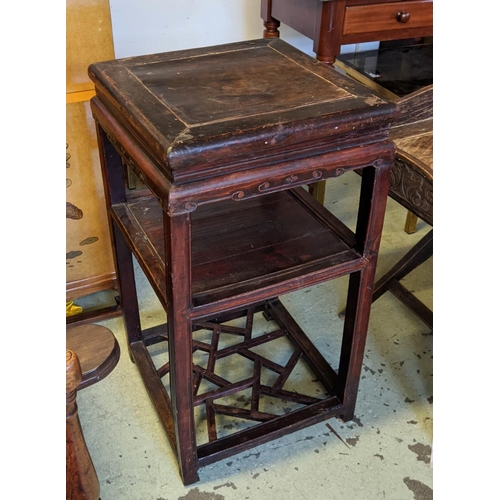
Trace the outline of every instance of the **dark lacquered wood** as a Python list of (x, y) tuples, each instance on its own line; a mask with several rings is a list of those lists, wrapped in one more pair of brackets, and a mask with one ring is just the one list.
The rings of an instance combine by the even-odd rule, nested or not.
[[(89, 72), (97, 87), (92, 109), (97, 125), (102, 167), (129, 349), (176, 455), (184, 485), (197, 481), (199, 467), (333, 416), (352, 418), (371, 301), (371, 291), (394, 147), (387, 137), (397, 106), (279, 40), (271, 38), (227, 45), (130, 58), (91, 65)], [(339, 374), (326, 361), (276, 297), (347, 274), (355, 276), (349, 298), (349, 310), (353, 317), (346, 329)], [(322, 207), (302, 186), (337, 177), (350, 170), (364, 170), (356, 232), (350, 231), (341, 221)], [(131, 256), (136, 258), (167, 313), (168, 323), (143, 330), (140, 321)], [(327, 393), (324, 399), (287, 390), (285, 384), (299, 361), (305, 361)], [(253, 364), (252, 373), (241, 381), (219, 376), (217, 361), (235, 353)], [(251, 349), (283, 338), (292, 344), (292, 356), (283, 364)], [(238, 417), (256, 425), (229, 435), (221, 435), (216, 415)], [(275, 414), (260, 407), (260, 397), (274, 397), (302, 406), (287, 414)], [(278, 324), (278, 330), (254, 338), (253, 315), (259, 313)], [(208, 443), (197, 443), (194, 408), (205, 406)], [(147, 188), (132, 197), (124, 188), (128, 170), (133, 171)], [(252, 391), (248, 409), (226, 404), (223, 400), (243, 390)], [(155, 367), (149, 347), (168, 353), (168, 362)], [(212, 335), (210, 343), (193, 339), (194, 332), (208, 328)], [(235, 335), (241, 340), (230, 347), (218, 345), (222, 335)], [(206, 367), (195, 363), (192, 356), (200, 350), (208, 355)], [(265, 369), (277, 374), (272, 386), (260, 381)], [(227, 325), (227, 320), (247, 317), (244, 328)], [(216, 386), (206, 392), (201, 390), (202, 379)]]
[[(125, 135), (116, 139), (117, 145), (139, 133), (143, 137), (144, 151), (162, 174), (175, 183), (176, 194), (186, 196), (186, 192), (180, 192), (184, 184), (199, 180), (205, 180), (283, 159), (293, 150), (292, 158), (297, 162), (299, 149), (307, 149), (306, 157), (336, 149), (341, 144), (344, 148), (350, 141), (358, 145), (368, 136), (367, 127), (382, 134), (387, 124), (386, 113), (393, 113), (376, 94), (333, 72), (328, 68), (317, 65), (314, 60), (278, 39), (245, 42), (219, 47), (211, 53), (210, 48), (139, 57), (90, 66), (90, 71), (101, 99), (118, 123)], [(309, 179), (297, 178), (297, 183), (318, 181), (323, 174), (312, 169)], [(133, 98), (134, 106), (128, 108), (126, 124), (120, 111)], [(232, 190), (231, 195), (240, 199), (245, 198), (246, 192)], [(298, 85), (307, 88), (307, 92), (297, 92)], [(147, 127), (143, 123), (146, 114), (150, 121)], [(136, 158), (131, 157), (129, 162), (133, 168)], [(322, 127), (313, 126), (321, 118)], [(193, 202), (185, 210), (194, 210)], [(200, 110), (199, 99), (205, 103)], [(94, 99), (93, 111), (98, 112)], [(154, 175), (151, 171), (142, 175)], [(260, 72), (254, 71), (257, 64)], [(218, 68), (215, 76), (213, 67)]]
[(124, 240), (123, 235), (113, 223), (109, 207), (128, 201), (124, 179), (126, 175), (122, 158), (111, 143), (108, 136), (103, 131), (101, 127), (97, 124), (97, 141), (99, 146), (101, 166), (106, 202), (108, 220), (113, 251), (114, 264), (117, 271), (117, 283), (119, 287), (123, 318), (128, 336), (129, 354), (130, 358), (134, 360), (131, 350), (131, 342), (142, 340), (140, 319), (135, 280), (132, 252)]
[[(346, 310), (337, 386), (343, 393), (343, 401), (345, 409), (342, 414), (343, 420), (350, 420), (354, 415), (355, 402), (360, 378), (369, 317), (370, 306), (372, 298), (372, 286), (375, 275), (377, 258), (383, 222), (376, 214), (385, 213), (385, 208), (390, 178), (390, 170), (369, 168), (363, 169), (359, 212), (356, 229), (356, 246), (363, 251), (365, 255), (370, 255), (369, 264), (359, 272), (351, 273), (349, 280)], [(378, 235), (375, 239), (371, 238), (374, 234)]]
[(66, 498), (73, 500), (95, 500), (99, 499), (100, 488), (99, 481), (91, 458), (84, 438), (78, 414), (78, 409), (76, 399), (77, 390), (82, 380), (81, 369), (77, 354), (67, 349), (66, 354)]
[(341, 45), (375, 41), (397, 40), (429, 36), (433, 35), (433, 0), (411, 0), (407, 1), (393, 0), (261, 0), (261, 16), (266, 27), (265, 36), (278, 37), (280, 22), (287, 25), (313, 40), (313, 50), (319, 60), (327, 64), (333, 64), (340, 52)]
[[(365, 260), (339, 237), (333, 229), (344, 228), (346, 240), (354, 237), (334, 217), (325, 210), (321, 222), (316, 214), (304, 209), (299, 200), (304, 197), (303, 189), (299, 188), (294, 191), (281, 192), (257, 198), (235, 205), (234, 201), (225, 201), (214, 206), (209, 204), (192, 213), (192, 281), (193, 304), (197, 310), (204, 305), (240, 294), (254, 292), (252, 301), (258, 300), (257, 290), (280, 285), (298, 278), (305, 281), (305, 275), (311, 275), (311, 280), (316, 281), (326, 273), (334, 277), (365, 266)], [(165, 266), (163, 259), (165, 253), (162, 222), (162, 211), (156, 198), (144, 198), (137, 202), (116, 207), (116, 216), (125, 232), (130, 235), (130, 245), (134, 247), (148, 269), (154, 269), (154, 276), (161, 276)], [(157, 288), (162, 297), (166, 286), (162, 279)], [(315, 209), (321, 211), (321, 205), (315, 204)]]

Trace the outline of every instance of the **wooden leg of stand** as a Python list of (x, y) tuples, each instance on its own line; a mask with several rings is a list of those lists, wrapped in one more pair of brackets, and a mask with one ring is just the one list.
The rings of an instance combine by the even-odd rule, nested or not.
[(366, 168), (363, 171), (359, 205), (358, 218), (356, 226), (356, 243), (358, 250), (368, 257), (368, 263), (365, 268), (350, 275), (349, 282), (345, 318), (337, 384), (338, 394), (343, 394), (342, 399), (345, 409), (342, 415), (343, 420), (347, 421), (353, 419), (362, 366), (371, 305), (372, 294), (379, 246), (385, 211), (386, 202), (390, 178), (390, 165), (386, 164), (378, 169)]
[(373, 293), (372, 302), (378, 299), (388, 289), (387, 285), (392, 279), (401, 280), (428, 259), (433, 254), (433, 230), (431, 230), (413, 247), (385, 274), (375, 283)]
[(73, 500), (99, 500), (100, 487), (97, 475), (84, 438), (79, 419), (76, 398), (76, 392), (81, 380), (81, 370), (78, 358), (74, 352), (67, 350), (66, 355), (66, 498)]
[(177, 454), (180, 471), (184, 486), (198, 481), (198, 463), (195, 432), (193, 401), (192, 352), (192, 330), (189, 315), (191, 304), (191, 223), (189, 214), (175, 217), (171, 217), (165, 214), (164, 219), (166, 256), (168, 337), (168, 345), (170, 368), (170, 385), (172, 406), (177, 447)]

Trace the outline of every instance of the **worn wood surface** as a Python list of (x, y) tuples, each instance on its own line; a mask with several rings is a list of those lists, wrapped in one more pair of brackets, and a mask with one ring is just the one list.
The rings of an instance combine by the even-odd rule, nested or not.
[[(95, 64), (88, 70), (97, 87), (92, 109), (97, 125), (108, 212), (130, 354), (135, 362), (177, 456), (183, 484), (197, 482), (199, 467), (335, 415), (349, 419), (353, 416), (371, 300), (371, 291), (395, 146), (389, 139), (389, 128), (396, 115), (396, 104), (383, 100), (364, 87), (277, 39), (261, 40), (131, 58)], [(339, 372), (334, 371), (275, 297), (347, 274), (351, 274), (346, 325)], [(237, 347), (219, 350), (216, 344), (224, 327), (216, 318), (235, 318), (264, 307), (266, 319), (275, 319), (294, 346), (294, 354), (284, 366), (249, 348), (274, 338), (253, 339), (248, 324)], [(349, 170), (364, 170), (356, 232), (352, 232), (313, 198), (302, 186), (338, 176)], [(132, 258), (134, 254), (167, 313), (168, 323), (146, 331), (141, 329)], [(299, 358), (304, 358), (328, 393), (325, 399), (289, 392), (282, 386)], [(252, 375), (232, 383), (217, 374), (216, 361), (233, 350), (254, 364)], [(273, 415), (259, 407), (259, 395), (269, 395), (306, 405), (285, 415)], [(256, 425), (228, 436), (218, 436), (216, 414), (247, 419)], [(205, 404), (209, 442), (200, 444), (195, 433), (194, 407)], [(244, 389), (252, 390), (251, 406), (243, 411), (220, 400)], [(168, 362), (156, 369), (147, 347), (167, 341)], [(129, 196), (124, 186), (130, 168), (147, 188), (138, 195)], [(193, 332), (209, 323), (214, 334), (210, 345), (193, 340)], [(272, 387), (260, 382), (263, 367), (280, 374)], [(206, 368), (193, 364), (193, 352), (203, 350), (210, 356)], [(198, 392), (202, 377), (218, 386), (207, 393)], [(162, 379), (169, 375), (168, 394)]]
[(400, 115), (391, 129), (390, 136), (396, 146), (396, 159), (391, 174), (391, 181), (390, 196), (430, 225), (433, 225), (433, 86), (431, 85), (412, 93), (397, 101), (400, 111)]
[[(281, 282), (335, 265), (353, 263), (361, 258), (333, 232), (308, 211), (303, 209), (291, 192), (282, 192), (235, 204), (233, 200), (203, 207), (192, 213), (192, 269), (193, 295), (195, 304), (206, 303), (208, 299), (228, 297), (270, 284), (277, 281)], [(117, 216), (130, 234), (138, 232), (133, 238), (143, 258), (148, 260), (148, 267), (153, 267), (160, 271), (166, 269), (162, 258), (165, 253), (162, 223), (163, 212), (155, 198), (148, 198), (116, 209)], [(326, 220), (334, 227), (340, 226), (331, 215)]]
[[(279, 39), (268, 39), (231, 44), (223, 46), (136, 57), (91, 65), (89, 71), (100, 99), (125, 131), (133, 137), (139, 137), (144, 150), (170, 180), (178, 184), (239, 171), (259, 162), (280, 161), (293, 149), (295, 159), (302, 148), (307, 156), (348, 146), (349, 141), (359, 144), (368, 136), (367, 129), (383, 130), (393, 110), (387, 103), (361, 85), (317, 63), (312, 59)], [(299, 87), (305, 91), (296, 92)]]

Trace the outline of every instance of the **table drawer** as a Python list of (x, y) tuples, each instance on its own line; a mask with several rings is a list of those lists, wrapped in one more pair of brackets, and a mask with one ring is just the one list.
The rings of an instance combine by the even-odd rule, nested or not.
[(397, 2), (350, 6), (346, 7), (343, 30), (344, 35), (392, 30), (405, 30), (414, 28), (431, 27), (433, 24), (433, 0), (414, 0), (416, 1)]

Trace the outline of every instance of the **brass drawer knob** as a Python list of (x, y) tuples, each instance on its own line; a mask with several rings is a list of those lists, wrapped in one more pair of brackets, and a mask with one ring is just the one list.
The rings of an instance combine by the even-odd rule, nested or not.
[(397, 21), (402, 23), (406, 23), (410, 20), (410, 16), (411, 17), (409, 12), (402, 11), (397, 13), (396, 18)]

